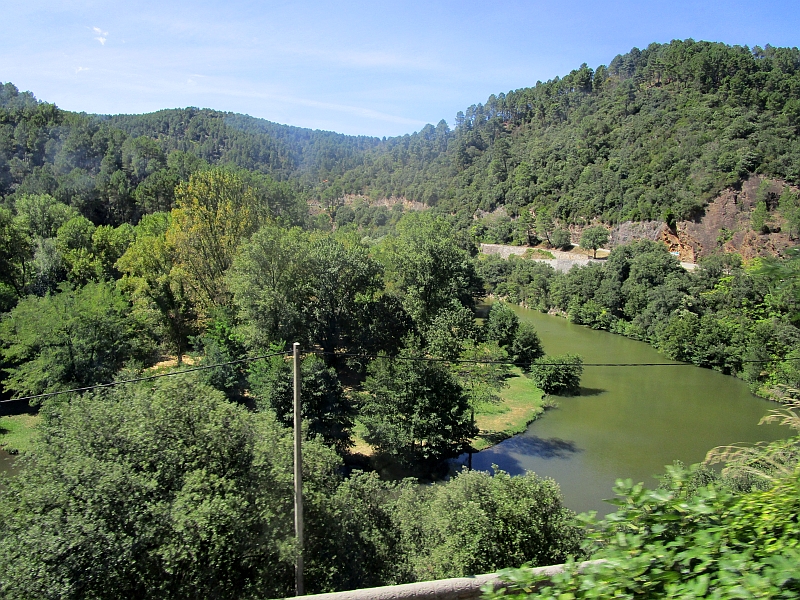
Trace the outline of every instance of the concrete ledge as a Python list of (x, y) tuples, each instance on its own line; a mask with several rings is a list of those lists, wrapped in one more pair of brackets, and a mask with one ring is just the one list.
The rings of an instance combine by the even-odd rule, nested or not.
[[(370, 588), (341, 592), (303, 596), (311, 600), (473, 600), (481, 597), (481, 588), (486, 584), (492, 584), (497, 589), (508, 586), (507, 582), (501, 580), (497, 573), (460, 578), (456, 578), (408, 584)], [(549, 577), (563, 571), (563, 564), (543, 567), (532, 568), (531, 572)], [(582, 568), (603, 561), (588, 561), (581, 564)]]

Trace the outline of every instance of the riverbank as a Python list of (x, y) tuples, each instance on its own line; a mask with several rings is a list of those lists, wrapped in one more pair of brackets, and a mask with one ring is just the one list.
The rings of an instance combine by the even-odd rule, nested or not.
[[(469, 442), (474, 451), (484, 450), (502, 441), (525, 431), (530, 424), (542, 415), (545, 409), (545, 395), (519, 368), (515, 367), (506, 381), (507, 386), (499, 392), (500, 401), (495, 404), (486, 404), (476, 409), (475, 422), (479, 430), (478, 435)], [(351, 457), (371, 463), (375, 457), (375, 449), (362, 438), (363, 429), (357, 424), (353, 432), (353, 446), (350, 450)]]
[(485, 449), (517, 434), (524, 432), (530, 423), (537, 419), (544, 411), (545, 407), (544, 393), (534, 385), (533, 381), (524, 375), (519, 368), (515, 368), (512, 377), (507, 380), (507, 386), (500, 393), (500, 404), (484, 406), (476, 414), (475, 420), (480, 432), (472, 441), (473, 450), (479, 451)]

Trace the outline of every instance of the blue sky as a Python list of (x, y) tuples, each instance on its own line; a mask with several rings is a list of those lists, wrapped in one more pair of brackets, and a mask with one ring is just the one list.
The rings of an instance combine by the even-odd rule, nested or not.
[(66, 109), (97, 113), (143, 113), (165, 108), (196, 106), (244, 113), (282, 123), (354, 134), (388, 136), (409, 133), (443, 118), (452, 124), (456, 112), (498, 93), (564, 75), (584, 62), (593, 68), (636, 46), (687, 38), (749, 45), (800, 46), (800, 11), (796, 0), (660, 2), (621, 0), (524, 0), (364, 2), (171, 1), (3, 0), (0, 45), (0, 81), (12, 83)]

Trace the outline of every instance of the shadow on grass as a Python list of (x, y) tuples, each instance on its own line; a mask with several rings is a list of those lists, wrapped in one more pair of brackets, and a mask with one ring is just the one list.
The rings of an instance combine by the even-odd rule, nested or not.
[(487, 441), (491, 445), (493, 446), (509, 438), (511, 436), (507, 433), (494, 431), (481, 431), (476, 437)]

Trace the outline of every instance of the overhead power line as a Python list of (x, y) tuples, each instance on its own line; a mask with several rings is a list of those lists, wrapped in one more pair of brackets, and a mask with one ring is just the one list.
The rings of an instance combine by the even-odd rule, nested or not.
[[(290, 352), (277, 352), (269, 354), (245, 358), (169, 372), (83, 387), (27, 396), (0, 401), (4, 403), (38, 400), (65, 394), (86, 392), (92, 390), (109, 388), (125, 384), (142, 382), (161, 378), (237, 364), (241, 364), (278, 356), (291, 356)], [(347, 358), (380, 359), (437, 362), (455, 364), (488, 364), (512, 366), (526, 366), (532, 363), (522, 363), (511, 361), (491, 361), (476, 359), (452, 359), (418, 356), (389, 356), (374, 354), (348, 353), (341, 353), (325, 351), (313, 351), (308, 353), (319, 356), (331, 356)], [(679, 362), (669, 363), (582, 363), (583, 367), (673, 367), (698, 366), (691, 363)], [(775, 362), (775, 360), (743, 360), (739, 363), (754, 364), (763, 364)], [(572, 365), (561, 363), (553, 363), (537, 362), (538, 366), (567, 367)], [(800, 360), (800, 357), (780, 359), (787, 361)]]
[[(418, 356), (394, 356), (370, 354), (328, 352), (322, 351), (313, 351), (309, 353), (321, 356), (349, 357), (374, 359), (381, 358), (393, 360), (424, 361), (430, 362), (461, 363), (493, 364), (513, 366), (526, 366), (534, 363), (526, 363), (510, 361), (492, 361), (476, 359), (453, 359)], [(700, 367), (692, 363), (682, 362), (672, 362), (668, 363), (581, 363), (585, 367), (622, 367), (685, 366)], [(777, 358), (772, 360), (743, 360), (737, 362), (751, 364), (764, 364), (776, 362)], [(545, 366), (565, 367), (570, 366), (563, 363), (553, 363), (537, 362), (536, 365)], [(779, 359), (785, 361), (800, 360), (800, 357)]]
[(287, 357), (289, 352), (277, 352), (269, 354), (207, 365), (153, 375), (117, 381), (78, 388), (27, 396), (23, 397), (0, 401), (0, 403), (18, 402), (27, 400), (42, 399), (64, 394), (83, 392), (113, 387), (124, 384), (134, 383), (156, 379), (164, 377), (173, 376), (231, 365), (245, 363), (282, 355)]

